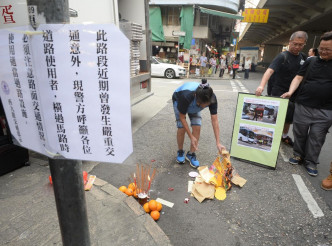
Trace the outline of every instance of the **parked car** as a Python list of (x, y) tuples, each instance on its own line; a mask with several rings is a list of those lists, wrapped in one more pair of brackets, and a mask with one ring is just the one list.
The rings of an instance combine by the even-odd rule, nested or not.
[(167, 63), (163, 62), (163, 61), (161, 58), (153, 56), (151, 59), (151, 76), (165, 77), (169, 79), (177, 78), (178, 77), (185, 76), (186, 74), (186, 70), (182, 67), (178, 65)]

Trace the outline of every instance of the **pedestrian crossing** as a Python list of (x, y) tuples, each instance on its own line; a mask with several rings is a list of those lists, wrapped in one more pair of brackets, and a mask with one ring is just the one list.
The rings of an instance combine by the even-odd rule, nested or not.
[[(244, 86), (240, 80), (235, 80), (235, 81), (240, 88), (241, 90), (241, 92), (249, 93), (249, 90)], [(235, 83), (232, 81), (231, 80), (232, 89), (233, 87), (232, 82)], [(234, 89), (233, 90), (234, 92)]]
[[(248, 89), (244, 86), (240, 80), (229, 80), (231, 86), (232, 92), (237, 92), (235, 93), (239, 92), (250, 93)], [(230, 91), (228, 90), (221, 90), (216, 89), (216, 90), (213, 91)]]

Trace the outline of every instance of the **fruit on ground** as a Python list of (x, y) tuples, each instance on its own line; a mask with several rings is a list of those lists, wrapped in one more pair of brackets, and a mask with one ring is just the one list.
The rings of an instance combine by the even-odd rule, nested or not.
[(136, 190), (136, 185), (134, 183), (130, 183), (128, 186), (128, 188), (131, 188), (132, 190)]
[(134, 193), (134, 191), (130, 188), (128, 188), (125, 193), (129, 196), (132, 196)]
[(143, 206), (144, 211), (147, 213), (149, 213), (151, 211), (149, 207), (149, 204), (147, 203), (146, 202)]
[(123, 192), (124, 194), (126, 192), (127, 188), (126, 186), (123, 186), (119, 187), (119, 190)]
[(157, 211), (151, 211), (150, 215), (156, 222), (160, 217), (160, 213)]
[(157, 202), (154, 200), (150, 200), (149, 203), (149, 207), (151, 211), (153, 211), (157, 210)]
[(162, 209), (162, 204), (159, 202), (157, 202), (157, 210), (159, 213)]

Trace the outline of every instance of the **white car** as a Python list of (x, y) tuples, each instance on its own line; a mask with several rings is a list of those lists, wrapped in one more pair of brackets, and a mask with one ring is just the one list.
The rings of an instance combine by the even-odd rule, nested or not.
[(155, 56), (151, 57), (151, 76), (165, 77), (169, 79), (172, 79), (178, 77), (185, 76), (186, 74), (186, 70), (182, 67), (178, 65), (173, 64), (165, 63), (158, 57), (153, 57)]

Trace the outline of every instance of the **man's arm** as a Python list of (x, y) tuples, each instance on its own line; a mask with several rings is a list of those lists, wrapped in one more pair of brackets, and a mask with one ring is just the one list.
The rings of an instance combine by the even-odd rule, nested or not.
[(290, 98), (292, 95), (296, 90), (299, 86), (303, 79), (303, 76), (297, 75), (296, 75), (292, 81), (290, 86), (289, 91), (281, 95), (282, 98)]
[(255, 91), (256, 96), (260, 96), (262, 93), (265, 87), (265, 86), (268, 82), (268, 81), (274, 72), (274, 70), (270, 68), (268, 68), (264, 74), (261, 81), (260, 85), (257, 87), (256, 92)]
[(223, 149), (227, 149), (220, 143), (219, 127), (218, 118), (217, 114), (213, 114), (215, 115), (211, 115), (211, 121), (215, 137), (216, 141), (216, 145), (219, 152), (221, 154)]
[(180, 111), (179, 113), (179, 117), (182, 124), (191, 141), (191, 143), (196, 151), (198, 148), (198, 142), (197, 140), (191, 132), (189, 128), (188, 124), (185, 117), (186, 115), (181, 113)]

